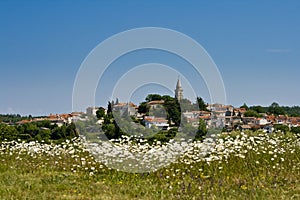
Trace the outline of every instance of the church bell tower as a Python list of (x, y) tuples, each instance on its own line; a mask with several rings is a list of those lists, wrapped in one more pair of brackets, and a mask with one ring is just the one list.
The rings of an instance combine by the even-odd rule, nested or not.
[(183, 98), (183, 90), (181, 84), (180, 79), (178, 78), (175, 91), (175, 98), (179, 101), (181, 101)]

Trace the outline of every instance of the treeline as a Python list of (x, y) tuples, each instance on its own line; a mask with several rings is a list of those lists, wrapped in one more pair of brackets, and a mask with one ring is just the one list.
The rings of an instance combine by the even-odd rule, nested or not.
[(44, 120), (45, 121), (26, 123), (18, 125), (8, 125), (4, 123), (0, 123), (0, 142), (5, 140), (9, 141), (13, 140), (17, 140), (19, 139), (25, 141), (37, 141), (41, 142), (42, 141), (48, 143), (51, 141), (58, 142), (62, 141), (66, 139), (71, 139), (79, 135), (74, 124), (72, 123), (67, 125), (65, 124), (59, 127), (59, 126), (51, 124), (50, 121)]
[(22, 116), (19, 114), (0, 114), (0, 124), (1, 122), (8, 123), (14, 123), (18, 122), (22, 120), (28, 120), (32, 119), (32, 116), (31, 115), (27, 116)]
[(270, 115), (272, 115), (272, 114), (277, 116), (280, 115), (287, 115), (291, 117), (300, 117), (300, 106), (291, 106), (293, 107), (285, 106), (280, 106), (278, 103), (274, 102), (269, 106), (265, 107), (257, 105), (248, 107), (246, 104), (243, 105), (239, 108), (244, 108), (247, 110), (245, 114), (244, 112), (244, 116), (249, 117), (259, 117), (263, 116), (260, 114), (265, 113), (266, 113)]

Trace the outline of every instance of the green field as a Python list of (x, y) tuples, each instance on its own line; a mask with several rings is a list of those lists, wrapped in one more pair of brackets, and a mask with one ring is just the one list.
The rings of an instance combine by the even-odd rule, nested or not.
[[(149, 173), (130, 173), (108, 168), (99, 162), (85, 149), (82, 140), (78, 139), (67, 141), (59, 145), (51, 144), (16, 142), (2, 142), (0, 152), (0, 199), (300, 199), (300, 142), (293, 134), (267, 134), (259, 132), (248, 132), (243, 134), (235, 133), (220, 136), (211, 143), (194, 142), (187, 145), (184, 152), (177, 162)], [(143, 144), (124, 144), (128, 151), (143, 149)], [(157, 144), (155, 148), (159, 151), (164, 146)]]

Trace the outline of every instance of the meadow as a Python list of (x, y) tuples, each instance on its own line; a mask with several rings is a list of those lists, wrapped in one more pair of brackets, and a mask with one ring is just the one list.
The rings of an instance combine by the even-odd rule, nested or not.
[[(237, 132), (217, 135), (202, 142), (198, 141), (190, 142), (174, 142), (171, 146), (172, 151), (166, 151), (166, 144), (157, 143), (150, 145), (142, 140), (131, 142), (130, 138), (123, 138), (118, 141), (114, 141), (118, 147), (113, 149), (109, 144), (90, 144), (80, 138), (71, 139), (59, 144), (49, 144), (41, 142), (3, 141), (0, 147), (0, 199), (190, 199), (300, 199), (300, 140), (293, 134), (250, 132), (243, 133)], [(149, 154), (140, 154), (151, 151), (158, 159), (155, 163)], [(130, 158), (132, 151), (137, 155), (149, 155)], [(136, 165), (132, 166), (133, 160), (128, 164), (128, 159), (136, 159)], [(114, 167), (118, 163), (118, 167)]]

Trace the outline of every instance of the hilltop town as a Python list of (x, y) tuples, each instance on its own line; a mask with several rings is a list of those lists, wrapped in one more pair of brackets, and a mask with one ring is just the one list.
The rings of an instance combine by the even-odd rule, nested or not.
[[(249, 130), (261, 130), (268, 133), (275, 131), (280, 131), (285, 132), (291, 130), (298, 133), (300, 128), (300, 117), (294, 114), (287, 114), (283, 108), (274, 102), (270, 107), (264, 108), (260, 106), (255, 106), (249, 107), (245, 104), (237, 108), (231, 105), (225, 105), (217, 103), (211, 104), (204, 103), (203, 99), (198, 96), (196, 104), (183, 97), (183, 89), (179, 78), (175, 88), (175, 97), (163, 96), (156, 94), (151, 94), (146, 97), (146, 101), (136, 105), (131, 102), (119, 102), (119, 100), (109, 102), (108, 108), (98, 107), (88, 107), (85, 112), (74, 112), (66, 114), (51, 114), (45, 117), (30, 117), (13, 123), (7, 121), (3, 121), (10, 125), (19, 125), (34, 122), (40, 122), (46, 120), (59, 127), (80, 121), (87, 121), (92, 117), (97, 118), (96, 124), (104, 125), (111, 122), (104, 119), (104, 116), (111, 112), (117, 113), (121, 116), (129, 116), (137, 123), (141, 124), (147, 128), (155, 128), (159, 130), (168, 130), (180, 127), (180, 121), (183, 120), (194, 127), (198, 127), (200, 122), (205, 123), (206, 128), (222, 128), (223, 132), (229, 132), (233, 130), (238, 130), (242, 131)], [(300, 107), (294, 107), (297, 109)]]

